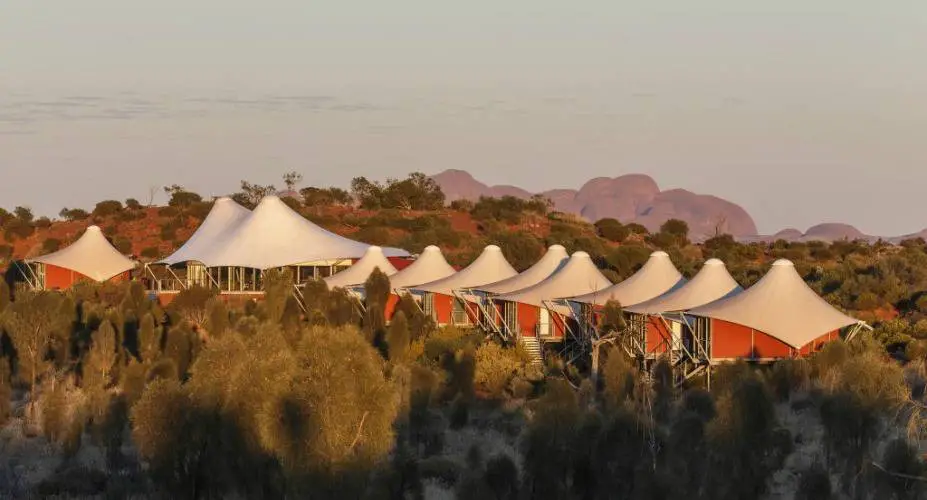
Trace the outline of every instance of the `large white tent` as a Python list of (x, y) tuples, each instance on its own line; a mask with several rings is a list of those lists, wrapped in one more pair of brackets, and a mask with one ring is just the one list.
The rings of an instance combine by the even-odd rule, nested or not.
[[(338, 259), (353, 259), (362, 257), (370, 245), (348, 239), (326, 230), (309, 221), (294, 211), (276, 196), (271, 195), (264, 198), (248, 217), (235, 227), (219, 236), (209, 245), (210, 250), (201, 255), (201, 262), (208, 267), (229, 266), (264, 270), (274, 268)], [(399, 249), (387, 248), (383, 252), (386, 257), (409, 256), (408, 252)]]
[(495, 245), (488, 245), (483, 251), (478, 258), (465, 268), (447, 277), (427, 283), (410, 287), (415, 290), (448, 295), (453, 295), (456, 290), (468, 289), (495, 282), (514, 276), (518, 273), (504, 257), (500, 248)]
[(690, 310), (688, 315), (720, 320), (747, 327), (771, 336), (796, 349), (800, 348), (817, 338), (830, 332), (861, 322), (834, 308), (810, 288), (796, 271), (792, 262), (782, 259), (775, 262), (768, 273), (754, 285), (742, 293)]
[(390, 276), (391, 290), (407, 288), (442, 279), (454, 274), (456, 270), (446, 261), (439, 247), (431, 245), (424, 249), (417, 259), (407, 267)]
[(203, 259), (215, 252), (214, 245), (228, 232), (236, 228), (252, 213), (228, 197), (221, 197), (216, 200), (210, 212), (190, 238), (174, 253), (157, 263), (171, 265), (186, 262), (203, 262)]
[(381, 247), (377, 246), (370, 246), (367, 250), (362, 258), (345, 270), (323, 279), (329, 288), (334, 288), (339, 287), (344, 288), (364, 284), (376, 268), (388, 276), (395, 274), (397, 270), (389, 261), (385, 256)]
[(98, 226), (93, 225), (88, 227), (81, 237), (72, 244), (56, 252), (30, 259), (26, 259), (25, 263), (35, 263), (55, 266), (76, 272), (98, 282), (103, 282), (133, 269), (136, 265), (135, 261), (123, 255), (109, 243)]
[(477, 291), (489, 294), (504, 294), (527, 288), (544, 280), (565, 266), (569, 260), (569, 256), (563, 246), (555, 244), (549, 247), (545, 254), (531, 267), (515, 276), (489, 284), (475, 287)]
[(725, 265), (721, 260), (712, 258), (706, 261), (699, 272), (692, 280), (683, 285), (657, 297), (632, 306), (626, 307), (626, 311), (638, 314), (657, 314), (686, 311), (741, 292), (742, 288), (730, 275)]
[(667, 253), (662, 251), (654, 251), (642, 268), (629, 278), (603, 290), (596, 290), (569, 298), (569, 301), (583, 304), (596, 305), (603, 305), (609, 301), (616, 301), (624, 307), (632, 306), (651, 299), (683, 285), (686, 281), (672, 263)]
[[(610, 281), (600, 272), (591, 259), (588, 253), (581, 251), (576, 251), (562, 268), (543, 280), (527, 288), (510, 293), (494, 296), (494, 300), (528, 304), (540, 307), (545, 307), (545, 302), (606, 289), (611, 285)], [(565, 310), (560, 312), (569, 312)]]

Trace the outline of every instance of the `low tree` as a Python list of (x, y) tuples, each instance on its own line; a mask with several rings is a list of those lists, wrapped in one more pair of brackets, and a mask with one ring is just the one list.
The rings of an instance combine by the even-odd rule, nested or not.
[(295, 171), (291, 171), (283, 174), (283, 180), (286, 187), (288, 191), (294, 191), (297, 185), (301, 183), (303, 179), (302, 174)]
[(631, 231), (617, 220), (613, 218), (604, 218), (595, 222), (595, 226), (599, 236), (613, 242), (624, 242), (631, 233)]
[(121, 202), (117, 200), (104, 200), (96, 204), (91, 214), (96, 217), (108, 217), (116, 214), (122, 210), (123, 206)]
[(253, 184), (247, 181), (242, 180), (240, 185), (241, 191), (232, 195), (232, 199), (240, 204), (249, 208), (254, 208), (263, 198), (276, 192), (276, 188), (272, 185), (265, 185)]
[(389, 359), (396, 363), (402, 363), (408, 360), (410, 343), (411, 339), (408, 320), (403, 312), (399, 311), (393, 317), (388, 329), (386, 340), (388, 349)]
[(30, 391), (34, 397), (37, 383), (48, 367), (46, 359), (52, 336), (59, 331), (70, 327), (73, 316), (69, 303), (61, 294), (43, 291), (25, 291), (17, 295), (17, 299), (7, 307), (3, 319), (6, 330), (17, 354), (17, 369), (19, 377), (29, 385)]
[(365, 293), (366, 311), (364, 323), (364, 329), (370, 341), (375, 344), (379, 343), (385, 333), (386, 320), (385, 316), (385, 312), (390, 292), (390, 284), (389, 277), (384, 274), (379, 268), (375, 268), (365, 282)]

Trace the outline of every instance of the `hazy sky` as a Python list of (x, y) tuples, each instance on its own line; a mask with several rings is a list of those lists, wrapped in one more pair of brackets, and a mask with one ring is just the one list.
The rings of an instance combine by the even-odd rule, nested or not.
[(663, 188), (680, 187), (727, 198), (746, 207), (764, 233), (826, 221), (850, 222), (869, 234), (896, 235), (927, 228), (927, 0), (803, 0), (753, 1), (493, 0), (447, 1), (121, 0), (3, 0), (0, 11), (0, 206), (28, 205), (45, 215), (108, 198), (147, 198), (149, 187), (178, 183), (208, 195), (234, 191), (241, 179), (279, 185), (283, 171), (302, 171), (306, 183), (346, 185), (354, 175), (383, 178), (418, 170), (430, 173), (461, 167), (485, 182), (514, 184), (533, 190), (578, 186), (591, 177), (640, 172), (652, 175)]

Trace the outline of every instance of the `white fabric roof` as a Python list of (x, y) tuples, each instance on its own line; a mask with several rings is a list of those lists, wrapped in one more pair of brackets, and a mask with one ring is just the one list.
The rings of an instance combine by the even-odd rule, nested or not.
[(727, 270), (725, 265), (720, 259), (710, 259), (703, 264), (700, 271), (693, 279), (682, 286), (650, 300), (625, 308), (630, 312), (640, 314), (656, 314), (670, 312), (686, 311), (741, 292), (742, 288), (731, 276)]
[(550, 276), (564, 266), (569, 260), (569, 256), (562, 245), (552, 245), (542, 257), (532, 266), (518, 275), (483, 286), (476, 287), (477, 290), (494, 294), (501, 294), (508, 293), (523, 289), (536, 284)]
[(381, 247), (377, 246), (370, 246), (367, 250), (362, 258), (345, 270), (323, 279), (329, 288), (342, 287), (346, 287), (364, 284), (373, 271), (377, 268), (388, 276), (394, 274), (398, 271), (386, 258)]
[(508, 301), (543, 306), (544, 301), (563, 298), (603, 290), (611, 286), (611, 282), (600, 272), (586, 252), (579, 251), (574, 253), (565, 265), (559, 270), (547, 278), (532, 286), (514, 292), (493, 297), (494, 300)]
[(629, 278), (606, 289), (569, 298), (569, 301), (597, 305), (602, 305), (611, 300), (617, 301), (624, 307), (635, 305), (658, 296), (684, 284), (686, 280), (673, 265), (667, 253), (662, 251), (654, 251), (641, 269)]
[(424, 249), (420, 256), (410, 265), (390, 277), (391, 289), (407, 288), (445, 278), (457, 272), (445, 259), (439, 247), (431, 245)]
[(157, 263), (171, 265), (191, 261), (202, 261), (203, 257), (213, 252), (215, 243), (222, 235), (234, 229), (251, 214), (249, 210), (227, 197), (222, 197), (216, 200), (210, 212), (190, 238), (176, 252)]
[(491, 283), (514, 276), (518, 273), (507, 261), (497, 245), (488, 245), (483, 251), (478, 258), (465, 268), (456, 273), (441, 279), (420, 285), (413, 286), (412, 289), (449, 295), (453, 294), (454, 290), (472, 288)]
[(827, 333), (860, 322), (836, 309), (815, 293), (803, 280), (790, 260), (777, 260), (764, 277), (754, 285), (742, 293), (690, 310), (687, 314), (721, 320), (745, 326), (772, 336), (795, 348), (801, 348), (816, 338)]
[(53, 253), (26, 260), (26, 262), (33, 262), (56, 266), (74, 271), (98, 282), (102, 282), (134, 268), (136, 263), (122, 254), (109, 243), (98, 226), (93, 225), (88, 227), (81, 237), (71, 245)]
[[(211, 249), (202, 255), (200, 261), (208, 267), (225, 266), (237, 266), (261, 269), (266, 269), (326, 260), (361, 258), (370, 245), (351, 240), (326, 230), (302, 217), (276, 196), (271, 195), (264, 198), (248, 217), (235, 227), (219, 236), (207, 246)], [(389, 257), (410, 255), (405, 250), (386, 248), (383, 253)]]

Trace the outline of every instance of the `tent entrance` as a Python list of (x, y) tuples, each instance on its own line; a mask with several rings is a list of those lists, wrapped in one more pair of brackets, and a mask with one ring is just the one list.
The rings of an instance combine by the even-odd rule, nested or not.
[(538, 309), (539, 313), (538, 318), (538, 327), (537, 332), (539, 337), (549, 337), (551, 334), (551, 320), (550, 311), (545, 307), (539, 307)]

